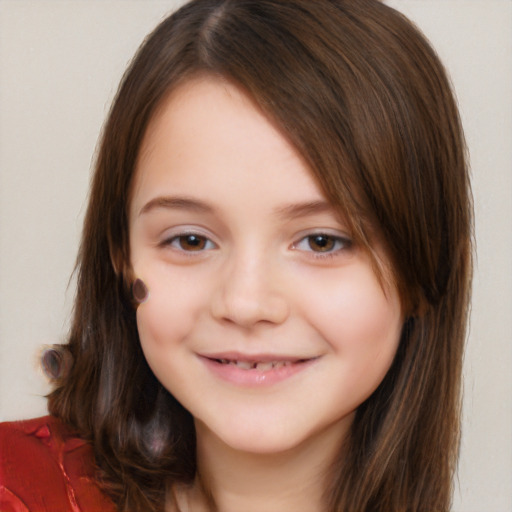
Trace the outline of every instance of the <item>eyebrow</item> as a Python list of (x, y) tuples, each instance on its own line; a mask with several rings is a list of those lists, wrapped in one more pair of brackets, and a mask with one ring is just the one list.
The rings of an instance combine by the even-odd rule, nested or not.
[(200, 213), (206, 213), (210, 214), (214, 212), (214, 208), (206, 202), (199, 200), (186, 197), (174, 196), (160, 196), (151, 200), (142, 207), (139, 213), (139, 216), (147, 213), (157, 208), (175, 209), (193, 211)]
[(329, 202), (322, 200), (316, 201), (292, 204), (281, 207), (276, 210), (278, 215), (283, 218), (289, 219), (293, 218), (302, 217), (323, 213), (333, 213), (334, 210), (332, 206)]
[[(139, 216), (158, 208), (184, 210), (193, 211), (199, 213), (214, 214), (215, 208), (209, 204), (200, 200), (187, 197), (177, 196), (160, 196), (150, 200), (144, 205), (139, 212)], [(290, 219), (323, 213), (333, 213), (333, 207), (329, 202), (322, 200), (317, 201), (312, 201), (299, 203), (295, 203), (279, 207), (275, 210), (277, 215), (285, 219)]]

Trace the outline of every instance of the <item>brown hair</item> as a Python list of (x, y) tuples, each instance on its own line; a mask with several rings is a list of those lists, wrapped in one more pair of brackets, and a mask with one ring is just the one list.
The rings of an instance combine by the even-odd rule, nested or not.
[(153, 114), (171, 90), (196, 73), (211, 73), (225, 77), (244, 89), (285, 134), (309, 164), (327, 197), (349, 220), (356, 237), (371, 251), (372, 230), (384, 242), (407, 317), (394, 364), (377, 390), (358, 409), (344, 455), (326, 483), (326, 511), (448, 511), (459, 443), (461, 364), (466, 327), (471, 269), (471, 202), (463, 136), (455, 101), (444, 69), (427, 41), (404, 16), (376, 0), (194, 0), (163, 21), (142, 45), (123, 78), (102, 134), (78, 260), (78, 287), (68, 348), (75, 362), (48, 399), (50, 412), (78, 428), (92, 443), (104, 486), (122, 510), (162, 510), (166, 483), (190, 481), (195, 475), (195, 437), (191, 415), (156, 381), (140, 349), (130, 289), (131, 282), (127, 211), (131, 185), (140, 143)]

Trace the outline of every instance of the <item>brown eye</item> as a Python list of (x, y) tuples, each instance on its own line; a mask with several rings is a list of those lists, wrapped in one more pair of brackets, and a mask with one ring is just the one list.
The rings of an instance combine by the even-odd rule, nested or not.
[(206, 249), (207, 241), (206, 237), (201, 236), (193, 234), (188, 234), (177, 237), (178, 244), (180, 248), (186, 251), (200, 251)]
[(186, 253), (199, 253), (212, 250), (217, 248), (217, 245), (208, 237), (197, 233), (189, 232), (183, 232), (165, 239), (160, 242), (159, 246), (163, 248), (170, 248), (177, 252)]
[(324, 234), (320, 234), (316, 235), (312, 235), (308, 237), (308, 243), (309, 247), (312, 251), (319, 252), (328, 252), (332, 250), (335, 246), (336, 242), (336, 238), (332, 236)]
[(341, 255), (352, 247), (352, 242), (349, 237), (335, 235), (327, 233), (318, 232), (305, 236), (297, 242), (292, 245), (293, 249), (309, 253), (317, 258), (322, 257)]

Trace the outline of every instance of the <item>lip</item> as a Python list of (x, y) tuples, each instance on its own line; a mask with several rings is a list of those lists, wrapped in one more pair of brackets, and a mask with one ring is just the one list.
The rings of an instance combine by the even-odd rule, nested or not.
[[(273, 385), (286, 380), (307, 369), (318, 360), (318, 357), (307, 357), (303, 358), (276, 354), (252, 354), (250, 355), (231, 352), (203, 355), (199, 355), (199, 358), (208, 369), (211, 372), (217, 377), (225, 381), (241, 386), (253, 387)], [(251, 364), (261, 363), (265, 364), (265, 369), (252, 368), (248, 369), (240, 367), (234, 364), (225, 363), (228, 361), (234, 361)], [(282, 363), (274, 367), (268, 368), (268, 365), (273, 362)]]

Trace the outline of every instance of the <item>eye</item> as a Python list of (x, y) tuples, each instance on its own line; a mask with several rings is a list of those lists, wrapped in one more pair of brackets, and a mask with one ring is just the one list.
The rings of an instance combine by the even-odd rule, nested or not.
[(202, 235), (191, 233), (185, 233), (173, 237), (164, 241), (162, 245), (171, 247), (178, 250), (189, 252), (199, 252), (216, 248), (214, 243), (209, 239)]
[(293, 249), (297, 249), (302, 251), (318, 253), (334, 253), (350, 247), (351, 243), (350, 239), (325, 233), (314, 233), (306, 236), (293, 245)]

